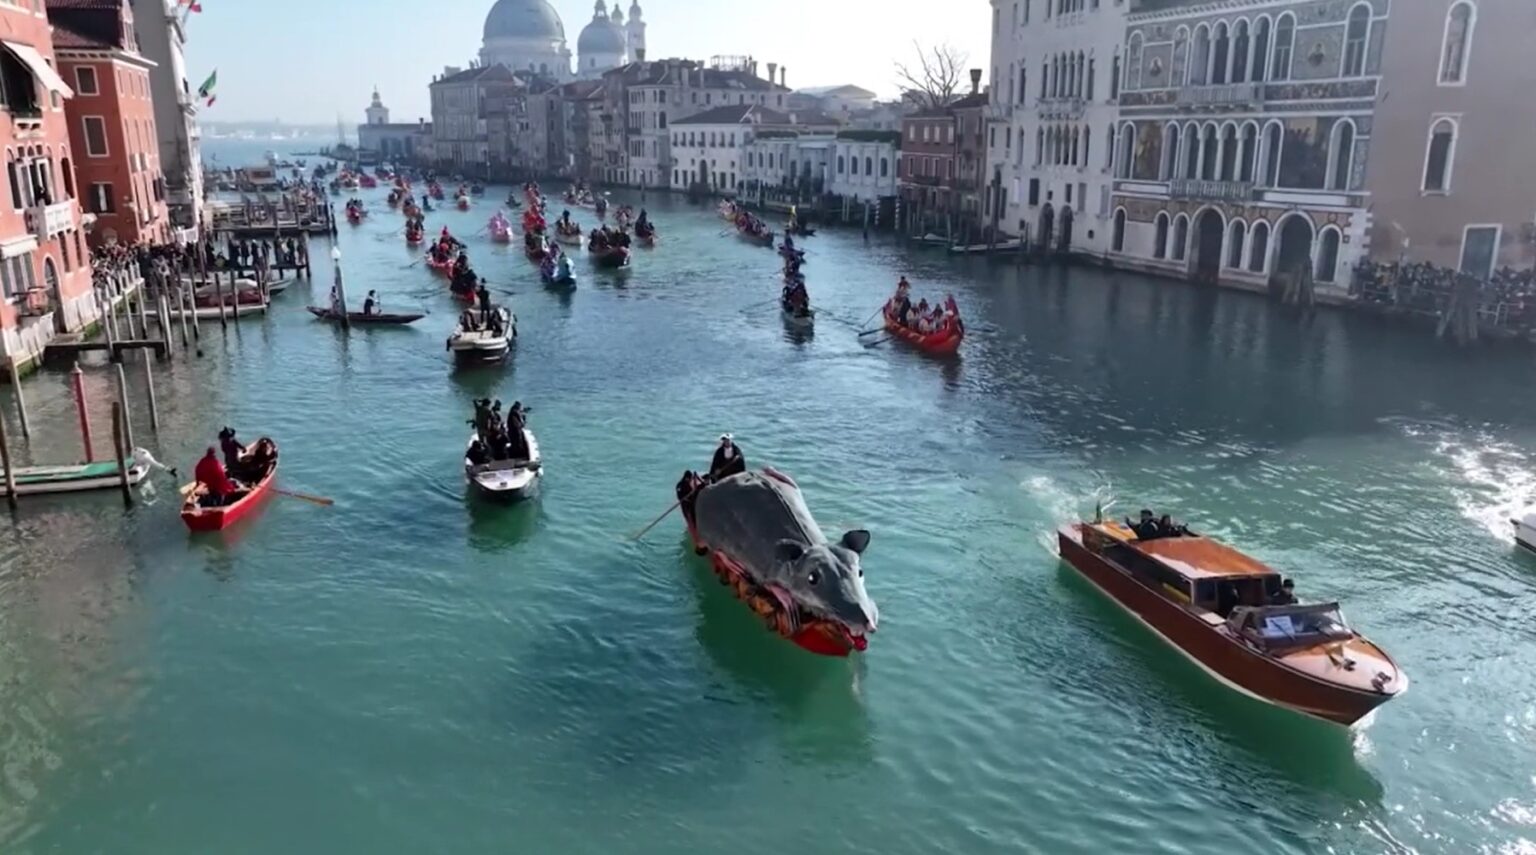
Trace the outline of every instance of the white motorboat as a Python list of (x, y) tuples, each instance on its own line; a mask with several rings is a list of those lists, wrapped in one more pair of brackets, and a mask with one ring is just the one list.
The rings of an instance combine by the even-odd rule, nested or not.
[[(505, 306), (493, 309), (494, 316), (489, 324), (480, 324), (480, 312), (474, 309), (466, 310), (455, 330), (447, 340), (447, 348), (457, 359), (469, 362), (488, 362), (501, 360), (508, 355), (513, 340), (516, 336), (516, 318)], [(464, 317), (472, 317), (474, 324), (466, 328)]]
[(478, 439), (478, 433), (472, 430), (466, 447), (465, 468), (466, 477), (476, 490), (487, 497), (501, 501), (519, 501), (530, 497), (535, 491), (542, 474), (542, 463), (538, 444), (532, 432), (525, 428), (523, 433), (528, 449), (528, 456), (523, 459), (495, 460), (477, 465), (468, 458), (468, 450)]
[(1515, 537), (1517, 544), (1536, 553), (1536, 509), (1531, 509), (1519, 518), (1510, 519), (1515, 531)]

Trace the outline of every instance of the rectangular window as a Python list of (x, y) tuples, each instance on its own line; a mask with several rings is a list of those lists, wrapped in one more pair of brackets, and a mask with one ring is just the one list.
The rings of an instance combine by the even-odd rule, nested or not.
[(87, 116), (82, 118), (87, 155), (91, 157), (108, 157), (108, 152), (105, 121), (103, 117), (97, 116)]
[(81, 95), (91, 96), (99, 94), (98, 81), (95, 68), (88, 66), (78, 66), (76, 70), (77, 93)]
[(115, 214), (115, 201), (112, 183), (98, 182), (90, 185), (89, 197), (90, 209), (92, 213), (101, 214)]
[(1078, 183), (1077, 200), (1077, 209), (1080, 214), (1085, 211), (1085, 200), (1087, 193), (1087, 186), (1085, 182)]
[(18, 283), (14, 281), (11, 275), (11, 265), (7, 262), (0, 262), (0, 296), (9, 301), (17, 298), (22, 294)]
[(1029, 206), (1034, 207), (1039, 206), (1040, 186), (1040, 179), (1036, 178), (1030, 178), (1029, 183), (1028, 202)]
[(1501, 234), (1501, 226), (1468, 226), (1464, 232), (1459, 268), (1461, 272), (1482, 280), (1490, 279), (1496, 262)]

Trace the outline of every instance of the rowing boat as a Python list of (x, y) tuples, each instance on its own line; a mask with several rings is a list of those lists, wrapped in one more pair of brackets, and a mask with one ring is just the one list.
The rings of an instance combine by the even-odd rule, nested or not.
[[(113, 460), (64, 465), (48, 465), (17, 467), (14, 472), (17, 496), (88, 491), (118, 487), (121, 483), (117, 460)], [(130, 485), (137, 485), (148, 476), (150, 469), (146, 452), (137, 448), (127, 466), (127, 479)], [(5, 481), (0, 477), (0, 495), (5, 495)]]
[(200, 532), (219, 531), (234, 524), (247, 516), (270, 494), (278, 464), (277, 445), (268, 438), (262, 437), (252, 447), (268, 444), (271, 449), (271, 459), (263, 474), (231, 502), (217, 507), (202, 507), (201, 502), (206, 491), (198, 485), (187, 493), (181, 513), (181, 518), (191, 531)]
[[(348, 322), (354, 324), (401, 325), (410, 324), (426, 316), (420, 313), (378, 313), (346, 312)], [(317, 318), (329, 321), (339, 321), (340, 314), (329, 308), (310, 306), (306, 309)]]
[(788, 325), (801, 329), (808, 329), (814, 326), (815, 314), (814, 309), (806, 308), (798, 311), (781, 299), (781, 315), (784, 322)]
[(956, 353), (965, 337), (964, 328), (957, 320), (954, 324), (926, 334), (902, 325), (888, 307), (883, 313), (885, 329), (891, 335), (931, 355), (952, 355)]

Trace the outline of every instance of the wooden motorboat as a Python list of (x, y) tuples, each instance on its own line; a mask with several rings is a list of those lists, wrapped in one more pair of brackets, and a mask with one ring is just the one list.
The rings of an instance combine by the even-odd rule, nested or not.
[(270, 446), (270, 460), (263, 473), (249, 484), (245, 490), (234, 495), (233, 499), (222, 506), (202, 507), (204, 492), (200, 486), (194, 488), (186, 494), (181, 513), (182, 521), (194, 532), (206, 532), (222, 530), (234, 524), (247, 516), (270, 494), (278, 463), (277, 445), (270, 438), (262, 437), (251, 448), (266, 444)]
[(468, 448), (478, 440), (478, 432), (472, 430), (466, 448), (464, 467), (467, 480), (480, 495), (499, 501), (517, 501), (532, 497), (542, 476), (542, 461), (536, 438), (530, 430), (524, 427), (523, 434), (529, 452), (527, 458), (515, 460), (494, 460), (477, 466), (468, 458)]
[[(116, 459), (65, 465), (44, 465), (17, 467), (14, 472), (17, 496), (90, 491), (120, 487), (121, 482)], [(138, 485), (149, 475), (150, 467), (148, 453), (137, 448), (125, 467), (129, 485)], [(6, 495), (5, 479), (0, 476), (0, 495)]]
[[(347, 312), (347, 321), (352, 324), (395, 325), (406, 325), (419, 320), (426, 315), (419, 313), (379, 313)], [(335, 322), (340, 320), (339, 313), (329, 308), (310, 306), (306, 309), (316, 317), (320, 319)]]
[(1279, 572), (1211, 538), (1190, 534), (1142, 539), (1126, 525), (1114, 522), (1086, 522), (1063, 527), (1058, 533), (1061, 558), (1105, 595), (1217, 681), (1252, 698), (1322, 720), (1349, 726), (1407, 689), (1409, 680), (1387, 653), (1346, 625), (1337, 603), (1286, 604)]
[(1536, 551), (1536, 510), (1527, 511), (1522, 517), (1509, 520), (1514, 527), (1516, 544), (1528, 550)]
[(492, 362), (505, 359), (517, 334), (515, 317), (507, 307), (498, 307), (493, 310), (493, 323), (484, 326), (479, 323), (480, 313), (473, 309), (467, 310), (465, 315), (471, 316), (475, 322), (472, 327), (466, 327), (463, 314), (453, 333), (448, 337), (446, 347), (458, 360), (466, 362)]
[(887, 307), (883, 312), (885, 329), (892, 337), (897, 338), (929, 354), (943, 356), (952, 355), (957, 352), (964, 339), (964, 326), (957, 321), (953, 326), (933, 332), (925, 334), (900, 324), (895, 314)]

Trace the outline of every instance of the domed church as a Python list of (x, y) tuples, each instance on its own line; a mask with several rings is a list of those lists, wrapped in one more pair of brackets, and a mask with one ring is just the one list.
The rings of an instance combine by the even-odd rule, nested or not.
[[(560, 81), (572, 78), (572, 56), (567, 43), (562, 19), (548, 0), (497, 0), (486, 17), (480, 59), (482, 65), (502, 64), (515, 71), (533, 71)], [(609, 13), (601, 0), (596, 0), (593, 18), (579, 34), (576, 77), (594, 78), (635, 58), (644, 48), (644, 24), (638, 0), (632, 0), (626, 25), (624, 14), (616, 3)]]

